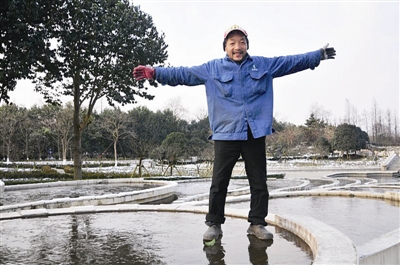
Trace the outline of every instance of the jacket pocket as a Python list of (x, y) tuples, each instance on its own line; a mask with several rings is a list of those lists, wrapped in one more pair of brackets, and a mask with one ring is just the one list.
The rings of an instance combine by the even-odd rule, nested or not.
[(250, 72), (251, 82), (252, 83), (251, 85), (253, 92), (253, 94), (263, 94), (265, 93), (267, 89), (268, 77), (268, 71), (260, 72), (256, 71), (258, 72)]
[(217, 89), (216, 90), (216, 95), (223, 98), (226, 97), (233, 97), (233, 87), (232, 85), (233, 75), (229, 74), (222, 74), (224, 75), (219, 75), (214, 77), (214, 82)]

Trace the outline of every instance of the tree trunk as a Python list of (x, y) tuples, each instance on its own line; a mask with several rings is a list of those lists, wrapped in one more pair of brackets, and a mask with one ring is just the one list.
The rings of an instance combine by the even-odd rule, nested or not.
[(75, 80), (79, 80), (79, 76), (78, 74), (78, 79), (77, 77), (74, 81), (74, 110), (73, 117), (74, 139), (73, 147), (74, 167), (74, 179), (77, 180), (81, 180), (82, 178), (82, 166), (81, 143), (81, 132), (82, 134), (80, 123), (80, 96), (79, 83)]
[(40, 140), (37, 141), (38, 147), (38, 160), (41, 161), (42, 160), (41, 155), (41, 149)]
[(81, 146), (81, 133), (79, 123), (78, 123), (76, 127), (74, 123), (74, 129), (75, 133), (74, 138), (73, 152), (74, 162), (74, 179), (77, 180), (81, 180), (82, 178), (82, 165)]
[(67, 151), (68, 147), (67, 139), (66, 138), (62, 138), (61, 140), (62, 150), (62, 156), (63, 164), (66, 164)]
[(60, 147), (60, 134), (58, 134), (57, 142), (57, 146), (58, 150), (57, 148), (58, 152), (58, 160), (61, 160), (61, 156), (60, 151), (61, 150)]
[(142, 176), (142, 158), (140, 155), (139, 162), (139, 178), (143, 177)]
[(25, 138), (26, 138), (25, 148), (26, 152), (26, 158), (28, 162), (29, 160), (29, 141), (28, 136), (27, 134)]
[(114, 151), (115, 167), (117, 167), (118, 163), (117, 147), (117, 141), (119, 140), (115, 139), (114, 144), (113, 142)]
[(11, 142), (7, 143), (7, 162), (5, 163), (9, 164), (10, 162), (10, 154), (11, 150), (10, 152), (11, 147), (11, 143), (9, 143)]

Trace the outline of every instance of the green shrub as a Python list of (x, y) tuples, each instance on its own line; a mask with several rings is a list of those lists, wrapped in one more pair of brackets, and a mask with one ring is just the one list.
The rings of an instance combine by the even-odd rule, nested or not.
[(82, 179), (99, 179), (118, 178), (131, 178), (132, 176), (132, 174), (128, 173), (117, 173), (95, 172), (82, 172)]
[[(65, 173), (59, 173), (55, 170), (50, 167), (44, 166), (42, 170), (22, 171), (0, 171), (0, 179), (7, 185), (12, 185), (33, 183), (37, 183), (57, 181), (69, 181), (74, 180), (73, 175), (66, 172), (70, 169), (73, 174), (73, 168), (71, 167), (64, 169)], [(92, 172), (87, 172), (83, 171), (82, 174), (82, 179), (102, 179), (121, 178), (125, 178), (138, 177), (128, 173), (120, 173)]]
[(60, 174), (54, 170), (46, 171), (47, 172), (36, 170), (31, 171), (14, 171), (6, 172), (0, 171), (0, 179), (8, 185), (12, 185), (26, 183), (24, 184), (31, 183), (35, 183), (53, 181), (61, 181), (72, 180), (71, 175), (65, 174)]

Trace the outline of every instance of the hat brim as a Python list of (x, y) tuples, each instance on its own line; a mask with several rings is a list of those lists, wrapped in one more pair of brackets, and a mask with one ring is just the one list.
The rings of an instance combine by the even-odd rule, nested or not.
[(224, 35), (224, 39), (231, 33), (234, 31), (238, 31), (245, 35), (247, 37), (248, 35), (246, 31), (247, 30), (245, 30), (242, 28), (236, 25), (235, 25), (231, 27), (226, 31), (225, 31)]

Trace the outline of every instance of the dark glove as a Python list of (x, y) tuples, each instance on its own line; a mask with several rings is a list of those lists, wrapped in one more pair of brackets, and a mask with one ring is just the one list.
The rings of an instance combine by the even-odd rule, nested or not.
[(331, 59), (335, 59), (336, 53), (335, 49), (332, 47), (328, 48), (329, 44), (327, 44), (322, 48), (320, 49), (321, 53), (321, 60)]
[(155, 70), (154, 68), (141, 65), (134, 68), (132, 73), (134, 77), (136, 80), (149, 79), (154, 79), (155, 75)]

